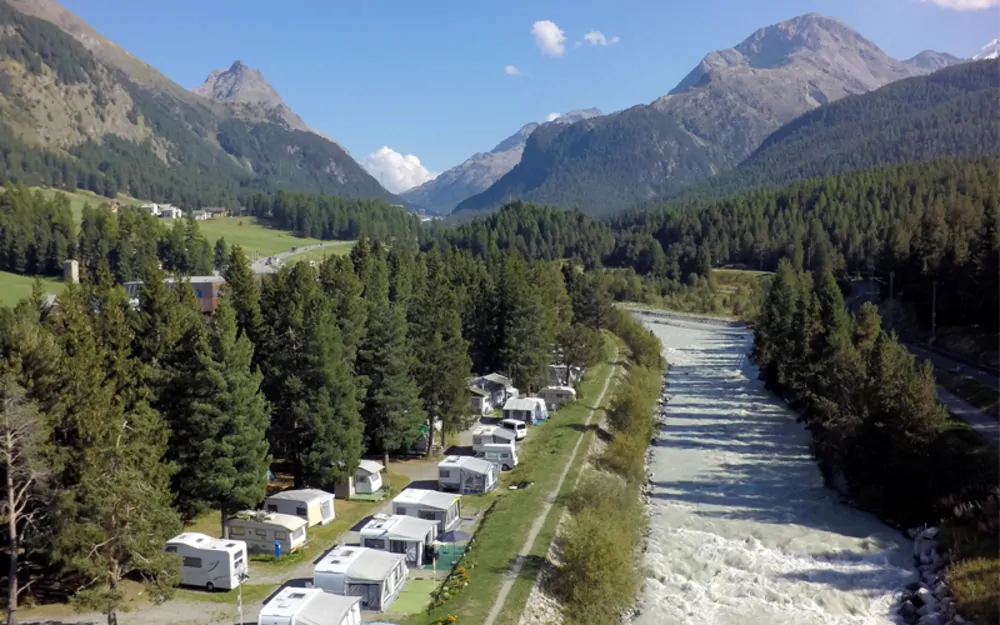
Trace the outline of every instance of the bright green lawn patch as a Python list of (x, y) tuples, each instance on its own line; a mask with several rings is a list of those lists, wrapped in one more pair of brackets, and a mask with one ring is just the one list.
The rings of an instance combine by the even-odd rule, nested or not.
[[(486, 619), (507, 571), (523, 544), (527, 533), (543, 507), (547, 496), (557, 483), (568, 456), (579, 437), (587, 433), (586, 417), (610, 372), (610, 364), (606, 362), (590, 369), (580, 389), (580, 400), (556, 412), (543, 424), (531, 427), (518, 467), (505, 475), (497, 490), (475, 500), (485, 508), (495, 498), (498, 504), (477, 535), (475, 544), (468, 552), (463, 564), (469, 572), (471, 582), (457, 597), (427, 614), (414, 615), (402, 621), (406, 625), (425, 625), (450, 614), (458, 615), (460, 623), (481, 623)], [(531, 557), (522, 570), (522, 576), (533, 581), (540, 562)], [(522, 481), (533, 482), (528, 488), (511, 491), (505, 485)], [(607, 337), (605, 353), (609, 359), (613, 355), (612, 340)], [(570, 488), (575, 481), (576, 474), (571, 470), (564, 485)], [(542, 554), (547, 551), (548, 543), (540, 538), (534, 545), (545, 544)], [(553, 509), (550, 519), (559, 517)], [(554, 526), (547, 535), (550, 542)], [(582, 460), (575, 468), (583, 467)]]
[[(176, 591), (175, 599), (186, 601), (196, 601), (212, 603), (224, 603), (236, 605), (239, 595), (239, 588), (228, 591), (215, 591), (211, 592), (186, 588), (181, 588)], [(242, 589), (243, 605), (247, 606), (262, 601), (278, 588), (278, 584), (260, 584), (244, 583)]]
[[(35, 276), (27, 276), (4, 272), (0, 272), (0, 305), (12, 306), (21, 300), (31, 295), (35, 280)], [(65, 284), (61, 281), (50, 278), (41, 278), (42, 287), (45, 293), (58, 294), (64, 289)]]
[(402, 615), (413, 615), (421, 613), (429, 603), (431, 593), (437, 588), (438, 582), (432, 579), (409, 579), (396, 600), (390, 605), (390, 612)]
[(331, 256), (341, 256), (349, 253), (355, 245), (356, 241), (345, 241), (328, 244), (321, 248), (306, 251), (300, 254), (295, 254), (285, 259), (285, 264), (290, 264), (302, 261), (313, 261), (320, 262)]
[(294, 247), (302, 247), (323, 243), (320, 239), (298, 237), (289, 232), (273, 229), (249, 216), (235, 216), (198, 221), (199, 230), (212, 245), (220, 238), (225, 238), (227, 246), (240, 245), (252, 260), (255, 251), (263, 257), (289, 251)]

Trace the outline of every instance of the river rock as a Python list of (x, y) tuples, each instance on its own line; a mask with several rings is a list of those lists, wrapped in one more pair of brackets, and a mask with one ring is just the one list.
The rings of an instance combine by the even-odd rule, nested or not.
[(939, 614), (935, 613), (931, 613), (923, 616), (917, 621), (917, 625), (944, 625), (943, 617)]
[(908, 599), (903, 602), (898, 611), (898, 612), (904, 619), (908, 619), (917, 615), (917, 609), (913, 602)]

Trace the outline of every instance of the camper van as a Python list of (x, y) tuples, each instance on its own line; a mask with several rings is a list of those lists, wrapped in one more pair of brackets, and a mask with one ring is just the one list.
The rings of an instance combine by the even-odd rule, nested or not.
[(265, 507), (268, 512), (293, 515), (306, 519), (308, 526), (323, 525), (333, 521), (335, 517), (334, 506), (334, 495), (318, 489), (302, 489), (278, 492), (266, 499)]
[(502, 428), (514, 432), (515, 436), (515, 440), (522, 440), (527, 437), (528, 429), (526, 423), (517, 419), (502, 419), (498, 425)]
[(202, 533), (186, 532), (174, 537), (166, 543), (164, 551), (182, 557), (181, 582), (184, 585), (200, 587), (210, 591), (217, 589), (230, 590), (238, 586), (247, 573), (247, 544), (240, 540), (226, 540), (210, 537)]
[(250, 552), (267, 554), (274, 553), (276, 544), (280, 545), (281, 553), (286, 554), (291, 553), (306, 542), (306, 533), (307, 521), (300, 517), (292, 515), (259, 511), (244, 511), (226, 520), (226, 537), (245, 541)]
[(504, 471), (512, 470), (519, 462), (516, 449), (513, 445), (507, 444), (490, 444), (481, 446), (475, 455), (475, 458), (486, 460), (498, 466)]
[(331, 594), (317, 588), (285, 587), (260, 609), (257, 625), (313, 625), (320, 623), (327, 625), (362, 625), (361, 597), (347, 597)]

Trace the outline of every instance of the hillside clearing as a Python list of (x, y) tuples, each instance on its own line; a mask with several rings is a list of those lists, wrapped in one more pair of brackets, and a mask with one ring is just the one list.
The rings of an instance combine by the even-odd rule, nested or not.
[[(31, 295), (35, 280), (34, 276), (27, 276), (5, 272), (0, 272), (0, 305), (11, 306)], [(41, 278), (42, 288), (46, 294), (58, 294), (64, 289), (65, 284), (58, 280), (50, 278)]]

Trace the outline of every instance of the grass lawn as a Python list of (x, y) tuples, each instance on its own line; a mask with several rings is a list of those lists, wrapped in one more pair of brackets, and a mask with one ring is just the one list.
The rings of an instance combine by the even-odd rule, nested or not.
[(339, 256), (347, 254), (353, 249), (356, 241), (343, 241), (333, 243), (325, 246), (326, 247), (306, 251), (300, 254), (295, 254), (285, 259), (285, 264), (290, 264), (302, 261), (315, 261), (320, 262), (331, 256)]
[[(577, 402), (556, 412), (545, 423), (532, 427), (524, 445), (519, 465), (506, 475), (497, 490), (476, 500), (476, 504), (484, 507), (493, 499), (497, 500), (496, 507), (484, 524), (463, 563), (470, 575), (472, 581), (457, 597), (427, 614), (414, 615), (402, 621), (403, 625), (424, 625), (449, 614), (459, 615), (461, 623), (481, 623), (486, 619), (507, 571), (523, 544), (525, 537), (559, 478), (568, 456), (579, 438), (589, 431), (584, 425), (587, 415), (610, 372), (610, 365), (606, 362), (591, 369), (582, 384), (580, 398)], [(546, 552), (555, 528), (555, 520), (550, 527), (548, 522), (534, 545), (542, 555)], [(531, 559), (522, 570), (523, 586), (529, 590), (539, 567), (537, 560)], [(564, 484), (564, 490), (572, 485), (586, 455), (582, 452)], [(506, 484), (529, 481), (532, 486), (514, 491), (506, 490)], [(606, 338), (605, 353), (609, 360), (614, 353), (612, 338)], [(559, 511), (557, 507), (548, 518), (557, 520)]]
[[(35, 279), (33, 276), (26, 276), (5, 272), (0, 272), (0, 305), (12, 306), (21, 300), (31, 295)], [(62, 281), (50, 278), (41, 278), (43, 290), (47, 293), (57, 294), (62, 291), (65, 285)]]
[[(103, 203), (110, 203), (112, 200), (103, 196), (84, 190), (76, 190), (72, 191), (60, 190), (49, 188), (42, 188), (32, 187), (31, 191), (41, 191), (47, 198), (51, 198), (57, 193), (62, 193), (68, 197), (75, 222), (79, 224), (82, 218), (82, 211), (84, 206), (88, 204), (95, 208)], [(117, 199), (121, 205), (140, 205), (145, 202), (126, 195), (120, 194)], [(0, 192), (3, 192), (4, 188), (0, 186)]]
[[(176, 592), (174, 599), (184, 601), (194, 601), (237, 605), (240, 591), (236, 589), (224, 592), (220, 591), (208, 592), (203, 590), (183, 588), (179, 588)], [(279, 584), (262, 584), (244, 583), (242, 589), (243, 607), (262, 601), (278, 588)]]
[(210, 219), (198, 222), (199, 229), (212, 246), (220, 238), (224, 238), (228, 246), (240, 245), (251, 259), (256, 251), (263, 257), (289, 251), (293, 247), (301, 247), (325, 243), (318, 239), (298, 237), (286, 231), (272, 229), (257, 221), (255, 217), (243, 216)]

